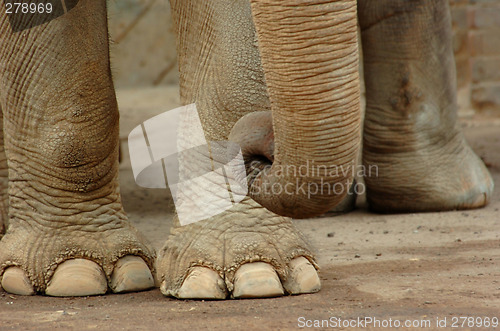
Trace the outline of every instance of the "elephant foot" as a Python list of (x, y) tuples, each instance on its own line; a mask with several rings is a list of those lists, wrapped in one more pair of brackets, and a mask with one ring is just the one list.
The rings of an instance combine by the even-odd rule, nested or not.
[(184, 226), (175, 227), (160, 254), (157, 267), (159, 273), (160, 289), (164, 295), (185, 299), (263, 298), (281, 296), (287, 294), (313, 293), (319, 291), (321, 286), (316, 264), (304, 238), (294, 227), (290, 220), (267, 211), (252, 200), (246, 199), (240, 204), (221, 214), (206, 220)]
[[(492, 195), (493, 181), (482, 161), (478, 158), (466, 143), (457, 120), (456, 68), (454, 59), (450, 11), (447, 1), (374, 1), (360, 0), (357, 4), (363, 45), (364, 73), (366, 92), (366, 106), (363, 142), (363, 160), (368, 203), (373, 210), (383, 212), (421, 212), (476, 208), (486, 205)], [(433, 24), (421, 24), (432, 20)]]
[(365, 167), (378, 172), (366, 177), (367, 189), (367, 199), (371, 209), (380, 212), (424, 212), (479, 208), (484, 206), (489, 202), (494, 186), (492, 178), (484, 164), (475, 154), (467, 144), (460, 133), (454, 141), (439, 148), (437, 144), (424, 150), (395, 154), (380, 154), (365, 152), (364, 157)]
[(116, 230), (104, 237), (91, 239), (85, 236), (75, 239), (75, 233), (70, 241), (63, 237), (49, 239), (46, 235), (41, 234), (37, 236), (46, 246), (38, 246), (37, 239), (18, 229), (9, 230), (0, 243), (0, 283), (2, 288), (9, 293), (20, 295), (33, 295), (37, 293), (59, 297), (101, 295), (109, 291), (120, 293), (145, 290), (155, 286), (153, 275), (151, 271), (154, 258), (154, 254), (143, 244), (141, 239), (137, 237), (134, 229), (127, 228)]

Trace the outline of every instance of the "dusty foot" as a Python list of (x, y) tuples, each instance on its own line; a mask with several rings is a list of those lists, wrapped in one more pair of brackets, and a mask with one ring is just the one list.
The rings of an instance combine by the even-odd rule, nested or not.
[(259, 206), (253, 200), (246, 200), (230, 210), (207, 220), (184, 226), (176, 226), (159, 255), (157, 267), (162, 294), (187, 299), (211, 299), (273, 297), (287, 294), (313, 293), (319, 291), (320, 283), (313, 257), (303, 237), (294, 227), (289, 219), (277, 216)]
[(478, 158), (459, 134), (453, 141), (441, 147), (439, 143), (429, 148), (401, 153), (392, 153), (378, 154), (369, 150), (364, 152), (364, 161), (366, 169), (373, 168), (372, 175), (365, 178), (367, 185), (367, 198), (371, 209), (381, 212), (419, 212), (477, 208), (485, 206), (489, 202), (494, 186), (493, 181), (483, 162)]
[(154, 254), (145, 244), (143, 240), (135, 230), (126, 222), (122, 228), (109, 230), (102, 232), (87, 233), (76, 231), (69, 236), (50, 234), (39, 231), (33, 231), (29, 232), (20, 227), (11, 227), (0, 243), (0, 283), (4, 290), (10, 293), (21, 295), (32, 295), (38, 293), (54, 296), (83, 296), (104, 294), (109, 290), (116, 293), (145, 290), (155, 286), (152, 273)]
[[(376, 1), (359, 0), (358, 11), (363, 45), (364, 73), (366, 92), (366, 113), (365, 117), (363, 156), (365, 168), (378, 167), (378, 172), (366, 177), (368, 202), (373, 210), (385, 212), (419, 212), (474, 208), (481, 207), (488, 203), (493, 189), (493, 181), (482, 161), (474, 154), (465, 141), (457, 117), (456, 68), (453, 53), (453, 45), (450, 12), (446, 1), (382, 1), (383, 5)], [(432, 20), (433, 24), (421, 24)]]

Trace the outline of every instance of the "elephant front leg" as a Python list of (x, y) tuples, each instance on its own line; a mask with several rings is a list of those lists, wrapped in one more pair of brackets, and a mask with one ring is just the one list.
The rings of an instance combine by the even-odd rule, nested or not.
[[(283, 97), (284, 108), (294, 106), (300, 111), (310, 107), (305, 114), (276, 114), (285, 128), (273, 131), (269, 112), (271, 105), (261, 60), (262, 39), (257, 38), (254, 22), (255, 12), (246, 0), (199, 1), (195, 0), (171, 0), (173, 18), (177, 30), (181, 93), (183, 104), (196, 103), (203, 129), (201, 136), (209, 141), (231, 141), (230, 132), (234, 132), (241, 139), (235, 139), (249, 158), (247, 163), (262, 175), (274, 157), (274, 132), (281, 136), (281, 147), (292, 161), (311, 159), (326, 163), (335, 158), (326, 148), (342, 144), (342, 156), (357, 154), (353, 144), (323, 133), (329, 130), (316, 130), (303, 123), (324, 123), (326, 128), (339, 127), (342, 119), (350, 121), (346, 126), (358, 127), (355, 111), (352, 117), (345, 115), (346, 109), (356, 108), (359, 91), (347, 91), (340, 100), (350, 102), (342, 111), (341, 120), (320, 111), (332, 109), (321, 97), (335, 94), (325, 93), (333, 88), (324, 84), (341, 81), (350, 86), (357, 84), (357, 75), (351, 79), (330, 78), (331, 66), (337, 67), (329, 57), (323, 64), (316, 61), (317, 54), (351, 54), (352, 48), (334, 44), (336, 30), (349, 29), (352, 33), (346, 38), (337, 38), (357, 46), (356, 40), (348, 37), (356, 35), (355, 4), (352, 0), (345, 6), (339, 1), (339, 9), (321, 1), (308, 2), (300, 1), (292, 2), (270, 1), (272, 9), (263, 9), (280, 14), (276, 17), (260, 12), (265, 19), (264, 26), (271, 20), (276, 26), (267, 26), (266, 31), (281, 31), (279, 23), (291, 19), (282, 25), (300, 29), (286, 33), (285, 37), (267, 38), (267, 45), (283, 44), (283, 49), (294, 53), (289, 56), (286, 52), (267, 56), (289, 64), (298, 64), (296, 68), (280, 67), (284, 74), (269, 69), (271, 76), (284, 78), (283, 87), (289, 99)], [(279, 182), (274, 188), (282, 193), (281, 202), (274, 193), (265, 196), (263, 188), (260, 203), (247, 197), (215, 215), (193, 219), (187, 214), (184, 226), (178, 225), (172, 229), (171, 234), (159, 255), (157, 266), (162, 293), (180, 298), (219, 299), (230, 297), (263, 297), (316, 292), (321, 286), (313, 255), (307, 243), (290, 220), (264, 208), (261, 202), (269, 202), (284, 215), (288, 212), (302, 213), (324, 212), (337, 201), (331, 197), (316, 195), (312, 202), (294, 195), (296, 182), (298, 191), (306, 195), (307, 178)], [(196, 174), (196, 185), (184, 187), (182, 208), (176, 203), (181, 223), (184, 209), (196, 216), (204, 208), (212, 211), (220, 205), (220, 197), (228, 193), (227, 177), (211, 177), (211, 181), (202, 182), (193, 166), (210, 156), (200, 156), (202, 160), (188, 159), (181, 153), (179, 163), (181, 174)], [(319, 41), (310, 40), (300, 28), (325, 37)], [(192, 126), (179, 131), (190, 138), (196, 133)], [(359, 134), (354, 130), (348, 134), (338, 131), (339, 136), (356, 139)], [(310, 31), (304, 22), (321, 22)], [(349, 68), (357, 74), (357, 56)], [(206, 171), (216, 171), (209, 159)], [(295, 79), (287, 75), (292, 72), (300, 76)], [(231, 183), (231, 199), (236, 195)], [(320, 77), (318, 82), (308, 80), (312, 77)], [(279, 9), (280, 4), (288, 4), (288, 8)], [(301, 163), (289, 166), (297, 170)], [(295, 130), (295, 123), (305, 126)], [(295, 85), (288, 90), (286, 83)], [(296, 45), (287, 40), (295, 38)], [(249, 179), (257, 185), (260, 180)], [(309, 141), (307, 146), (297, 144)], [(329, 10), (326, 20), (324, 11)], [(257, 194), (258, 187), (251, 192)]]
[(452, 48), (450, 15), (447, 1), (359, 0), (358, 7), (363, 46), (367, 104), (364, 131), (364, 143), (363, 158), (367, 173), (367, 198), (372, 209), (385, 212), (428, 211), (474, 208), (486, 205), (493, 190), (493, 182), (483, 162), (477, 157), (464, 140), (456, 115), (456, 75)]
[[(0, 282), (5, 291), (20, 294), (43, 293), (56, 296), (100, 295), (110, 289), (116, 292), (147, 289), (154, 285), (152, 273), (154, 253), (143, 238), (130, 224), (122, 207), (118, 184), (118, 111), (110, 75), (105, 1), (80, 1), (77, 6), (65, 15), (24, 30), (14, 29), (4, 13), (0, 21), (0, 100), (4, 117), (5, 148), (9, 169), (9, 226), (0, 243)], [(25, 19), (29, 21), (37, 18), (27, 15)]]

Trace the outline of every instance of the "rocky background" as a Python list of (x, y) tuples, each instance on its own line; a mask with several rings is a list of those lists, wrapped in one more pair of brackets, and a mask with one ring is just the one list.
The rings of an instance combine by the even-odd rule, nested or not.
[(475, 112), (500, 117), (500, 0), (450, 0), (454, 34), (454, 48), (457, 67), (459, 94), (459, 102), (461, 106), (461, 115), (473, 115)]
[[(175, 36), (172, 25), (168, 0), (109, 0), (109, 22), (112, 45), (112, 55), (114, 79), (117, 88), (151, 87), (161, 85), (178, 84), (178, 77), (175, 44)], [(470, 117), (477, 115), (500, 117), (500, 0), (450, 0), (454, 35), (454, 49), (456, 57), (457, 71), (458, 95), (460, 108), (459, 113), (461, 117)]]

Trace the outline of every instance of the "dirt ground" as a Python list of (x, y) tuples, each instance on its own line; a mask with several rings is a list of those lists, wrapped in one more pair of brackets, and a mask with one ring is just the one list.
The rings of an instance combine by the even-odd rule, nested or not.
[[(379, 327), (390, 329), (400, 324), (402, 329), (437, 329), (445, 322), (447, 327), (462, 326), (461, 317), (480, 317), (473, 323), (487, 323), (486, 317), (500, 317), (500, 120), (475, 118), (462, 121), (466, 135), (472, 147), (485, 162), (494, 177), (497, 187), (490, 204), (485, 209), (436, 213), (385, 215), (369, 213), (362, 196), (358, 201), (358, 209), (348, 214), (294, 221), (316, 249), (321, 269), (322, 290), (317, 294), (253, 300), (201, 301), (180, 301), (162, 296), (158, 289), (139, 293), (76, 298), (24, 297), (0, 292), (0, 330), (19, 329), (47, 330), (58, 329), (143, 330), (156, 329), (160, 330), (211, 329), (286, 330), (318, 325), (320, 329), (375, 328)], [(167, 190), (143, 189), (135, 185), (127, 153), (126, 138), (132, 128), (154, 115), (175, 107), (178, 102), (176, 89), (163, 87), (146, 90), (119, 91), (119, 100), (122, 113), (122, 127), (121, 131), (124, 161), (121, 165), (121, 175), (123, 202), (132, 222), (150, 239), (156, 248), (160, 248), (168, 234), (172, 216), (173, 205)], [(480, 324), (469, 324), (467, 320), (462, 329), (474, 329)], [(362, 324), (363, 318), (371, 318), (373, 322)], [(415, 326), (407, 328), (405, 323)]]

